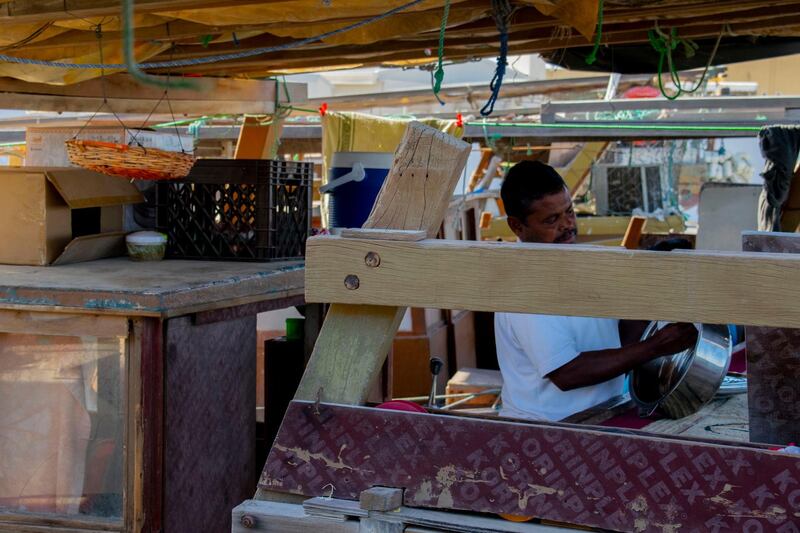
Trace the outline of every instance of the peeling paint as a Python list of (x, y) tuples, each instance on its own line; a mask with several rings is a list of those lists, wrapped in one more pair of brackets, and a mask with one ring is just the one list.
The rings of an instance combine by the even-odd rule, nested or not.
[[(329, 459), (322, 453), (312, 453), (300, 447), (288, 447), (278, 444), (274, 444), (273, 447), (278, 450), (283, 452), (292, 454), (302, 462), (309, 463), (313, 460), (319, 460), (324, 462), (326, 467), (336, 470), (341, 470), (345, 469), (355, 471), (358, 469), (343, 463), (341, 456), (347, 445), (342, 445), (339, 451), (336, 461)], [(368, 473), (373, 473), (375, 472), (361, 470), (361, 472)]]
[(735, 486), (730, 484), (725, 484), (721, 492), (708, 500), (719, 505), (729, 506), (734, 505), (732, 501), (724, 497), (727, 494), (732, 491)]
[(662, 533), (677, 533), (682, 526), (682, 524), (664, 524), (656, 523), (653, 525), (661, 529)]
[(637, 518), (634, 522), (634, 532), (636, 533), (640, 533), (644, 532), (647, 528), (647, 520), (643, 518)]
[(725, 516), (738, 519), (742, 518), (773, 519), (781, 520), (787, 518), (787, 510), (777, 505), (772, 505), (766, 511), (753, 510), (749, 513), (743, 514), (726, 514)]
[(416, 505), (423, 505), (429, 502), (432, 498), (432, 482), (429, 480), (424, 480), (420, 485), (419, 489), (415, 493), (413, 498)]
[(59, 304), (56, 300), (49, 298), (27, 298), (18, 296), (16, 288), (8, 288), (2, 289), (5, 295), (0, 298), (0, 303), (16, 305), (30, 305), (53, 306), (58, 306)]
[[(540, 485), (532, 484), (527, 484), (527, 489), (520, 489), (509, 485), (506, 487), (511, 493), (516, 495), (518, 499), (518, 505), (519, 509), (524, 511), (527, 507), (528, 503), (530, 499), (543, 494), (548, 495), (558, 494), (559, 496), (563, 496), (564, 491)], [(502, 480), (507, 481), (508, 479), (502, 467), (499, 468), (500, 475)]]
[(97, 299), (89, 299), (84, 302), (84, 307), (90, 309), (121, 309), (125, 310), (142, 308), (137, 304), (127, 300)]
[(628, 504), (628, 508), (635, 512), (642, 513), (648, 511), (648, 505), (645, 497), (641, 495), (638, 496), (632, 501)]

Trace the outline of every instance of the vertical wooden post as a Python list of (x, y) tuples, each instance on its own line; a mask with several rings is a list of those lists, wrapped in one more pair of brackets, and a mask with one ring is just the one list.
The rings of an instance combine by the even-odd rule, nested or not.
[(255, 117), (245, 117), (245, 120), (241, 128), (238, 139), (234, 156), (234, 159), (267, 159), (274, 158), (276, 154), (272, 153), (277, 138), (282, 134), (283, 122), (279, 120), (274, 120), (270, 125), (261, 125)]
[[(393, 165), (364, 228), (423, 230), (432, 238), (438, 231), (456, 184), (466, 163), (470, 148), (469, 144), (417, 122), (411, 122), (395, 154)], [(327, 402), (350, 404), (363, 403), (369, 388), (380, 370), (405, 312), (405, 308), (365, 305), (333, 304), (330, 309), (296, 395), (296, 399), (311, 400), (320, 399)]]
[(637, 249), (643, 232), (644, 227), (647, 221), (646, 217), (633, 216), (630, 220), (624, 236), (620, 245), (628, 249)]

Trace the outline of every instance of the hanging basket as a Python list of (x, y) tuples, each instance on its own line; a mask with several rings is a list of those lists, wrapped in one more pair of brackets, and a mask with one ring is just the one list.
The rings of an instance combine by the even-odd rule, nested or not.
[(65, 142), (69, 159), (74, 164), (100, 173), (133, 179), (154, 180), (166, 180), (183, 178), (188, 174), (194, 163), (194, 157), (185, 153), (167, 151), (151, 148), (145, 148), (107, 142), (71, 139)]

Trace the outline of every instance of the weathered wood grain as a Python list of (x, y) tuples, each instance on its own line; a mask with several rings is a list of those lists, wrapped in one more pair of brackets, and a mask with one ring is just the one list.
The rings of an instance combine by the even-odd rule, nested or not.
[[(438, 230), (454, 188), (466, 163), (470, 148), (469, 144), (417, 122), (411, 122), (395, 154), (393, 164), (364, 228), (371, 229), (412, 230), (422, 231), (431, 237)], [(296, 395), (298, 399), (315, 400), (319, 398), (336, 403), (355, 404), (363, 402), (385, 359), (405, 311), (405, 307), (363, 305), (359, 306), (336, 305), (331, 307)], [(360, 261), (366, 265), (364, 255)]]
[[(800, 327), (800, 257), (784, 254), (677, 251), (658, 252), (571, 245), (549, 245), (431, 240), (413, 243), (348, 239), (326, 237), (310, 241), (307, 251), (306, 300), (345, 304), (371, 304), (584, 316), (795, 327)], [(382, 258), (378, 268), (365, 266), (364, 257), (371, 251)], [(346, 276), (358, 276), (359, 286), (354, 290), (347, 289), (343, 281)]]

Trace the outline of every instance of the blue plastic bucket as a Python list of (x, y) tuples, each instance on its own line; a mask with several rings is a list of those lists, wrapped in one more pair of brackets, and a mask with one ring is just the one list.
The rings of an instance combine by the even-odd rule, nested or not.
[[(361, 228), (368, 217), (392, 164), (393, 153), (357, 152), (335, 152), (332, 157), (332, 161), (326, 193), (330, 194), (328, 227), (333, 228)], [(340, 179), (342, 184), (336, 184)], [(351, 181), (354, 177), (358, 181)]]

